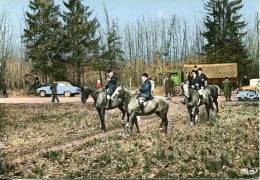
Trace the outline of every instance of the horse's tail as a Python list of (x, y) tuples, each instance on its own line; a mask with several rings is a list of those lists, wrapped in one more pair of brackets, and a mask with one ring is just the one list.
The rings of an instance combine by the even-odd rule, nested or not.
[(217, 85), (213, 85), (213, 86), (217, 91), (218, 96), (220, 94), (220, 90), (221, 90), (219, 86)]

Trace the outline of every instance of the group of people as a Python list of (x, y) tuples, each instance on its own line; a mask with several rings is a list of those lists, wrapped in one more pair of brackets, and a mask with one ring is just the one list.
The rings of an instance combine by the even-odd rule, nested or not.
[[(200, 95), (202, 95), (202, 92), (205, 86), (207, 86), (208, 82), (208, 77), (203, 73), (202, 68), (197, 68), (196, 64), (195, 66), (194, 64), (194, 69), (188, 75), (187, 79), (189, 83), (190, 86), (196, 90), (197, 90)], [(222, 83), (222, 87), (224, 92), (224, 95), (226, 99), (226, 101), (231, 101), (232, 87), (233, 89), (231, 81), (228, 77), (225, 77), (225, 79)]]
[[(144, 102), (152, 98), (152, 92), (154, 89), (154, 80), (153, 82), (147, 73), (143, 73), (141, 78), (142, 80), (141, 86), (138, 92), (138, 100), (141, 110), (143, 110), (144, 106)], [(106, 106), (108, 109), (111, 105), (111, 98), (117, 87), (117, 79), (112, 70), (110, 70), (108, 71), (108, 75), (107, 82), (105, 87), (107, 94), (107, 102)]]
[(202, 95), (202, 90), (203, 90), (206, 85), (207, 87), (208, 81), (208, 77), (203, 73), (202, 68), (197, 68), (197, 66), (195, 65), (193, 70), (189, 73), (187, 79), (189, 83), (190, 87), (191, 87), (199, 92), (200, 95)]

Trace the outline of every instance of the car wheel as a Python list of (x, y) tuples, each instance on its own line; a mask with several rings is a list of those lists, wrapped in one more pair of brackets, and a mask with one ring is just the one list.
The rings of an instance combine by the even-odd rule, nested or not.
[(40, 93), (40, 97), (45, 97), (46, 96), (46, 92), (44, 91), (40, 91), (39, 95)]
[(183, 93), (182, 87), (180, 86), (174, 86), (173, 88), (173, 92), (175, 96), (181, 96)]
[(247, 96), (248, 99), (252, 99), (251, 100), (256, 98), (257, 96), (255, 91), (248, 91)]
[(71, 96), (71, 92), (67, 92), (69, 91), (65, 92), (64, 93), (65, 98), (66, 97), (70, 97)]

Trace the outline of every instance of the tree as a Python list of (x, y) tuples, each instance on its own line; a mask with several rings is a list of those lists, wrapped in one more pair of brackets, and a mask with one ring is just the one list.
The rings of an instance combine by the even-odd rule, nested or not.
[(68, 58), (67, 58), (77, 75), (77, 84), (80, 85), (81, 81), (81, 77), (83, 70), (82, 68), (89, 62), (94, 59), (97, 55), (99, 51), (99, 37), (97, 37), (96, 32), (99, 25), (96, 17), (91, 19), (92, 13), (89, 8), (89, 6), (84, 6), (80, 0), (68, 0), (66, 3), (64, 0), (64, 4), (68, 11), (64, 11), (63, 14), (64, 28), (63, 26), (64, 32), (64, 51)]
[(8, 59), (11, 55), (12, 49), (11, 43), (12, 37), (12, 29), (7, 27), (9, 26), (8, 25), (7, 20), (8, 22), (7, 16), (6, 14), (2, 14), (0, 17), (0, 86), (3, 79), (5, 78), (6, 74), (6, 63)]
[(206, 53), (208, 63), (218, 63), (229, 62), (238, 63), (239, 67), (239, 73), (240, 75), (244, 73), (243, 66), (246, 62), (248, 55), (243, 43), (243, 37), (247, 34), (243, 30), (246, 25), (245, 21), (241, 20), (242, 15), (238, 12), (243, 7), (242, 0), (209, 0), (204, 6), (207, 13), (204, 22), (205, 28), (206, 26), (206, 31), (201, 34), (206, 38), (207, 42), (204, 46), (204, 49)]
[(26, 27), (24, 30), (23, 40), (26, 44), (26, 59), (32, 62), (33, 68), (33, 73), (39, 73), (43, 75), (43, 79), (46, 80), (48, 76), (53, 76), (54, 78), (58, 78), (62, 79), (64, 75), (63, 71), (64, 67), (60, 56), (61, 28), (59, 6), (55, 6), (53, 0), (31, 0), (29, 5), (30, 11), (26, 13)]
[(105, 60), (106, 67), (107, 69), (112, 68), (116, 68), (118, 64), (117, 63), (125, 59), (123, 57), (124, 53), (122, 49), (121, 37), (118, 35), (117, 28), (115, 21), (112, 21), (112, 26), (110, 27), (109, 25), (108, 29), (106, 43), (104, 50), (104, 51), (101, 57)]

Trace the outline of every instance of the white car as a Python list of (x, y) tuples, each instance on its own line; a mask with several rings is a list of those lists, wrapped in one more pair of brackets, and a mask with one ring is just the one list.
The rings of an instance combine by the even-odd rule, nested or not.
[[(66, 97), (75, 96), (76, 94), (80, 94), (81, 90), (79, 87), (72, 86), (69, 82), (61, 81), (59, 81), (54, 83), (57, 83), (57, 95), (64, 95)], [(36, 89), (36, 93), (38, 94), (42, 97), (48, 96), (52, 95), (52, 92), (50, 88), (51, 87), (50, 85), (46, 85), (42, 87)]]

